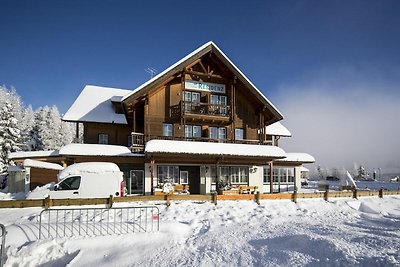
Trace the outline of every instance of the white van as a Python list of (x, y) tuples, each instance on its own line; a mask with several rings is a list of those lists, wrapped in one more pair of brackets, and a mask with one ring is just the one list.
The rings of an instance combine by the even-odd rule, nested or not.
[(56, 199), (79, 198), (105, 198), (111, 195), (116, 196), (124, 196), (125, 184), (124, 186), (123, 174), (115, 163), (101, 162), (87, 162), (85, 163), (78, 163), (67, 167), (59, 173), (58, 178), (59, 182), (54, 186), (54, 190), (49, 192), (50, 198)]

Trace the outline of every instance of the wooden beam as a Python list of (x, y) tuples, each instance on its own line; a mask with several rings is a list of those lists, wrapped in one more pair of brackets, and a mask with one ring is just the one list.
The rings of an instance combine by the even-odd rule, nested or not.
[(220, 75), (204, 73), (196, 71), (190, 70), (186, 71), (187, 74), (196, 75), (202, 77), (212, 78), (220, 80), (223, 82), (227, 82), (228, 80)]
[(270, 186), (270, 193), (273, 194), (273, 162), (271, 162), (273, 161), (269, 162), (269, 170)]

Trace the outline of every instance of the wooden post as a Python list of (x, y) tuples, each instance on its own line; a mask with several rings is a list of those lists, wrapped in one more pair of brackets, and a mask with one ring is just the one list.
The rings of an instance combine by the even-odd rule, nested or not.
[(213, 202), (216, 206), (217, 204), (217, 192), (213, 192), (211, 195), (212, 199), (212, 204)]
[(259, 206), (260, 204), (260, 193), (261, 192), (257, 191), (255, 196), (256, 200), (256, 202)]
[(358, 199), (357, 194), (357, 188), (354, 188), (353, 191), (353, 198)]
[(79, 122), (77, 122), (76, 125), (76, 140), (79, 140)]
[(47, 196), (44, 200), (44, 205), (43, 205), (45, 209), (49, 209), (52, 205), (52, 199), (50, 199), (50, 196)]
[(295, 186), (294, 189), (293, 198), (293, 202), (296, 203), (297, 203), (297, 186)]
[(110, 195), (108, 201), (109, 210), (111, 208), (112, 208), (114, 200), (114, 196), (112, 195)]
[(383, 198), (383, 189), (382, 187), (379, 191), (379, 198)]
[(154, 195), (154, 166), (155, 160), (151, 159), (150, 164), (150, 168), (151, 184), (151, 195)]
[(269, 176), (270, 180), (270, 193), (273, 194), (273, 163), (272, 160), (269, 164), (269, 175), (270, 177)]
[(329, 185), (325, 185), (324, 200), (327, 201), (328, 201), (329, 191)]
[(166, 206), (169, 207), (170, 205), (170, 195), (168, 192), (166, 195), (165, 193)]

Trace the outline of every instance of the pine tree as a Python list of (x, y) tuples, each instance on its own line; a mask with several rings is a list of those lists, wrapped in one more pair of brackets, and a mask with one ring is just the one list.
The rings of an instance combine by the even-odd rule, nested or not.
[(13, 113), (13, 108), (12, 104), (6, 101), (0, 109), (0, 146), (1, 150), (0, 159), (0, 172), (4, 172), (9, 164), (8, 154), (15, 151), (19, 150), (18, 143), (19, 138), (20, 140), (20, 131), (18, 127), (18, 121)]

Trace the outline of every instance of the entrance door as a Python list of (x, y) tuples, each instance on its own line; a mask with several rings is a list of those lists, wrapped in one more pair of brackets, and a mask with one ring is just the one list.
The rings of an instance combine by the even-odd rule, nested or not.
[(142, 170), (131, 170), (130, 173), (130, 183), (127, 184), (128, 194), (143, 194), (144, 192), (144, 171)]

